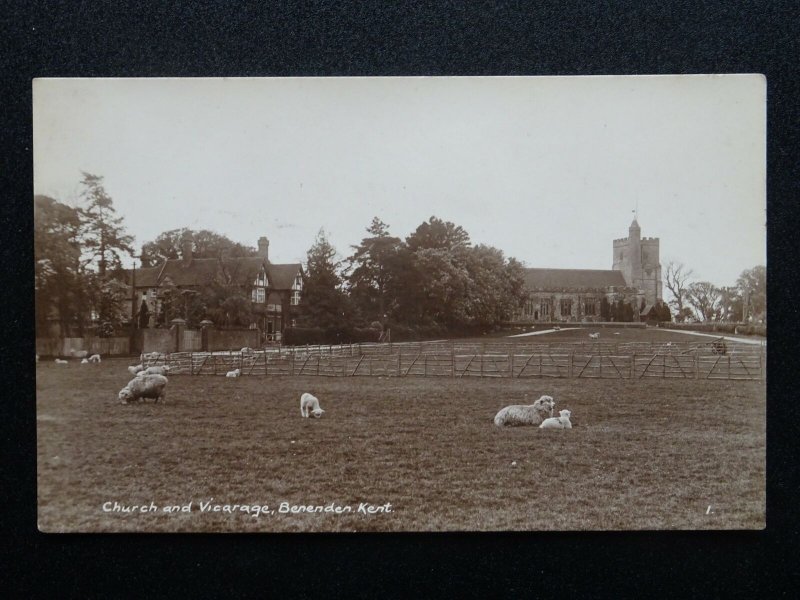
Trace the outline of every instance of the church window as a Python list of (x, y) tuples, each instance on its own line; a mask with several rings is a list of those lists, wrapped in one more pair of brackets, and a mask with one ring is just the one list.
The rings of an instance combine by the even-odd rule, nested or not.
[(540, 304), (540, 318), (545, 319), (550, 318), (550, 302), (547, 300), (542, 300)]
[(572, 299), (561, 299), (560, 304), (560, 312), (561, 316), (568, 316), (571, 314), (572, 306)]

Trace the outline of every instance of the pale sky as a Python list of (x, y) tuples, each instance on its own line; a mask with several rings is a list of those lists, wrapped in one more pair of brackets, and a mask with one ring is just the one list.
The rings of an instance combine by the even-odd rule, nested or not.
[(766, 82), (761, 75), (700, 75), (692, 76), (122, 79), (38, 79), (33, 83), (34, 191), (75, 205), (83, 170), (101, 177), (138, 249), (163, 231), (183, 227), (212, 230), (252, 247), (263, 234), (269, 238), (272, 262), (302, 262), (321, 226), (342, 257), (348, 256), (375, 215), (390, 225), (391, 234), (404, 238), (432, 215), (462, 225), (474, 242), (495, 246), (531, 267), (611, 269), (613, 239), (626, 236), (636, 205), (643, 236), (660, 238), (662, 267), (672, 258), (694, 269), (696, 278), (731, 286), (741, 271), (766, 262)]

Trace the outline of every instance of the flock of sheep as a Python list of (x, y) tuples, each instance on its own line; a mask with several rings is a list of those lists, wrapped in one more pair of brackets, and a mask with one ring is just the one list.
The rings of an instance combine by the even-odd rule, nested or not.
[[(543, 429), (571, 429), (572, 425), (570, 421), (571, 411), (561, 410), (558, 417), (552, 417), (555, 401), (551, 396), (544, 395), (531, 405), (510, 405), (500, 410), (493, 419), (496, 426), (506, 426), (537, 425)], [(167, 375), (171, 369), (167, 366), (153, 366), (145, 368), (142, 364), (129, 366), (128, 371), (135, 377), (119, 391), (119, 400), (123, 404), (146, 398), (165, 401), (166, 397)], [(320, 418), (325, 411), (320, 406), (319, 399), (309, 393), (302, 393), (300, 400), (300, 410), (302, 418)], [(239, 377), (241, 372), (239, 368), (227, 373), (226, 377)]]

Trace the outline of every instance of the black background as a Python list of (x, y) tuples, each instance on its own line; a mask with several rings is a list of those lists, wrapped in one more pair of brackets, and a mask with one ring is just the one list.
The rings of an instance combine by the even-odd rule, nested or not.
[[(454, 596), (675, 597), (797, 596), (797, 458), (795, 442), (800, 398), (792, 392), (797, 311), (797, 276), (798, 126), (798, 8), (796, 2), (632, 2), (438, 2), (277, 2), (273, 3), (187, 2), (181, 6), (146, 2), (0, 2), (2, 86), (2, 194), (3, 326), (2, 460), (5, 475), (0, 492), (4, 565), (0, 573), (0, 589), (25, 597), (40, 593), (85, 597), (127, 595), (314, 597)], [(770, 325), (769, 329), (767, 530), (759, 532), (708, 532), (170, 535), (43, 535), (36, 530), (35, 374), (29, 357), (34, 351), (32, 224), (31, 79), (40, 77), (460, 75), (554, 75), (558, 74), (764, 73), (768, 84), (768, 246)]]

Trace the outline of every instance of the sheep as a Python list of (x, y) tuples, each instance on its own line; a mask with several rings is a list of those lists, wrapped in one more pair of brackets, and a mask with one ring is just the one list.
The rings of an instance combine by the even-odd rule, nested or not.
[(558, 417), (552, 417), (544, 420), (539, 426), (539, 428), (564, 429), (569, 429), (573, 427), (570, 421), (571, 411), (565, 409), (559, 412), (560, 416)]
[(547, 417), (551, 417), (555, 403), (554, 399), (550, 396), (544, 395), (531, 405), (512, 405), (505, 407), (498, 412), (494, 418), (494, 424), (497, 426), (509, 426), (538, 425)]
[(226, 377), (233, 378), (239, 377), (241, 374), (241, 369), (237, 368), (236, 370), (230, 371), (226, 373)]
[(317, 398), (309, 393), (304, 393), (301, 395), (300, 402), (301, 416), (305, 418), (309, 418), (309, 409), (315, 418), (320, 418), (325, 411), (321, 409)]
[(122, 404), (128, 404), (128, 402), (145, 398), (154, 398), (157, 403), (159, 399), (166, 401), (166, 394), (165, 390), (168, 380), (165, 376), (154, 374), (141, 377), (136, 377), (130, 381), (126, 386), (121, 389), (118, 395), (119, 399)]
[(130, 366), (127, 368), (130, 373), (135, 376), (138, 373), (144, 370), (144, 366), (141, 364), (137, 364), (139, 365)]
[(252, 348), (247, 347), (243, 347), (240, 351), (241, 353), (246, 354), (252, 353), (254, 352)]
[(89, 360), (85, 358), (83, 358), (80, 364), (89, 364)]
[(70, 352), (70, 356), (74, 358), (80, 358), (82, 359), (88, 357), (89, 353), (85, 350), (77, 351), (71, 348)]
[(613, 336), (614, 335), (620, 335), (620, 332), (614, 332)]
[(54, 362), (56, 363), (54, 364), (60, 364), (65, 365), (69, 363), (67, 362), (69, 361), (56, 358)]
[(149, 375), (167, 375), (171, 368), (166, 365), (162, 366), (152, 366), (142, 370), (136, 373), (136, 377), (143, 377)]
[(599, 339), (599, 333), (595, 332), (596, 333), (591, 333), (589, 334), (589, 338), (594, 339)]
[(98, 354), (93, 354), (88, 358), (89, 362), (94, 363), (100, 363), (101, 361), (101, 356)]

